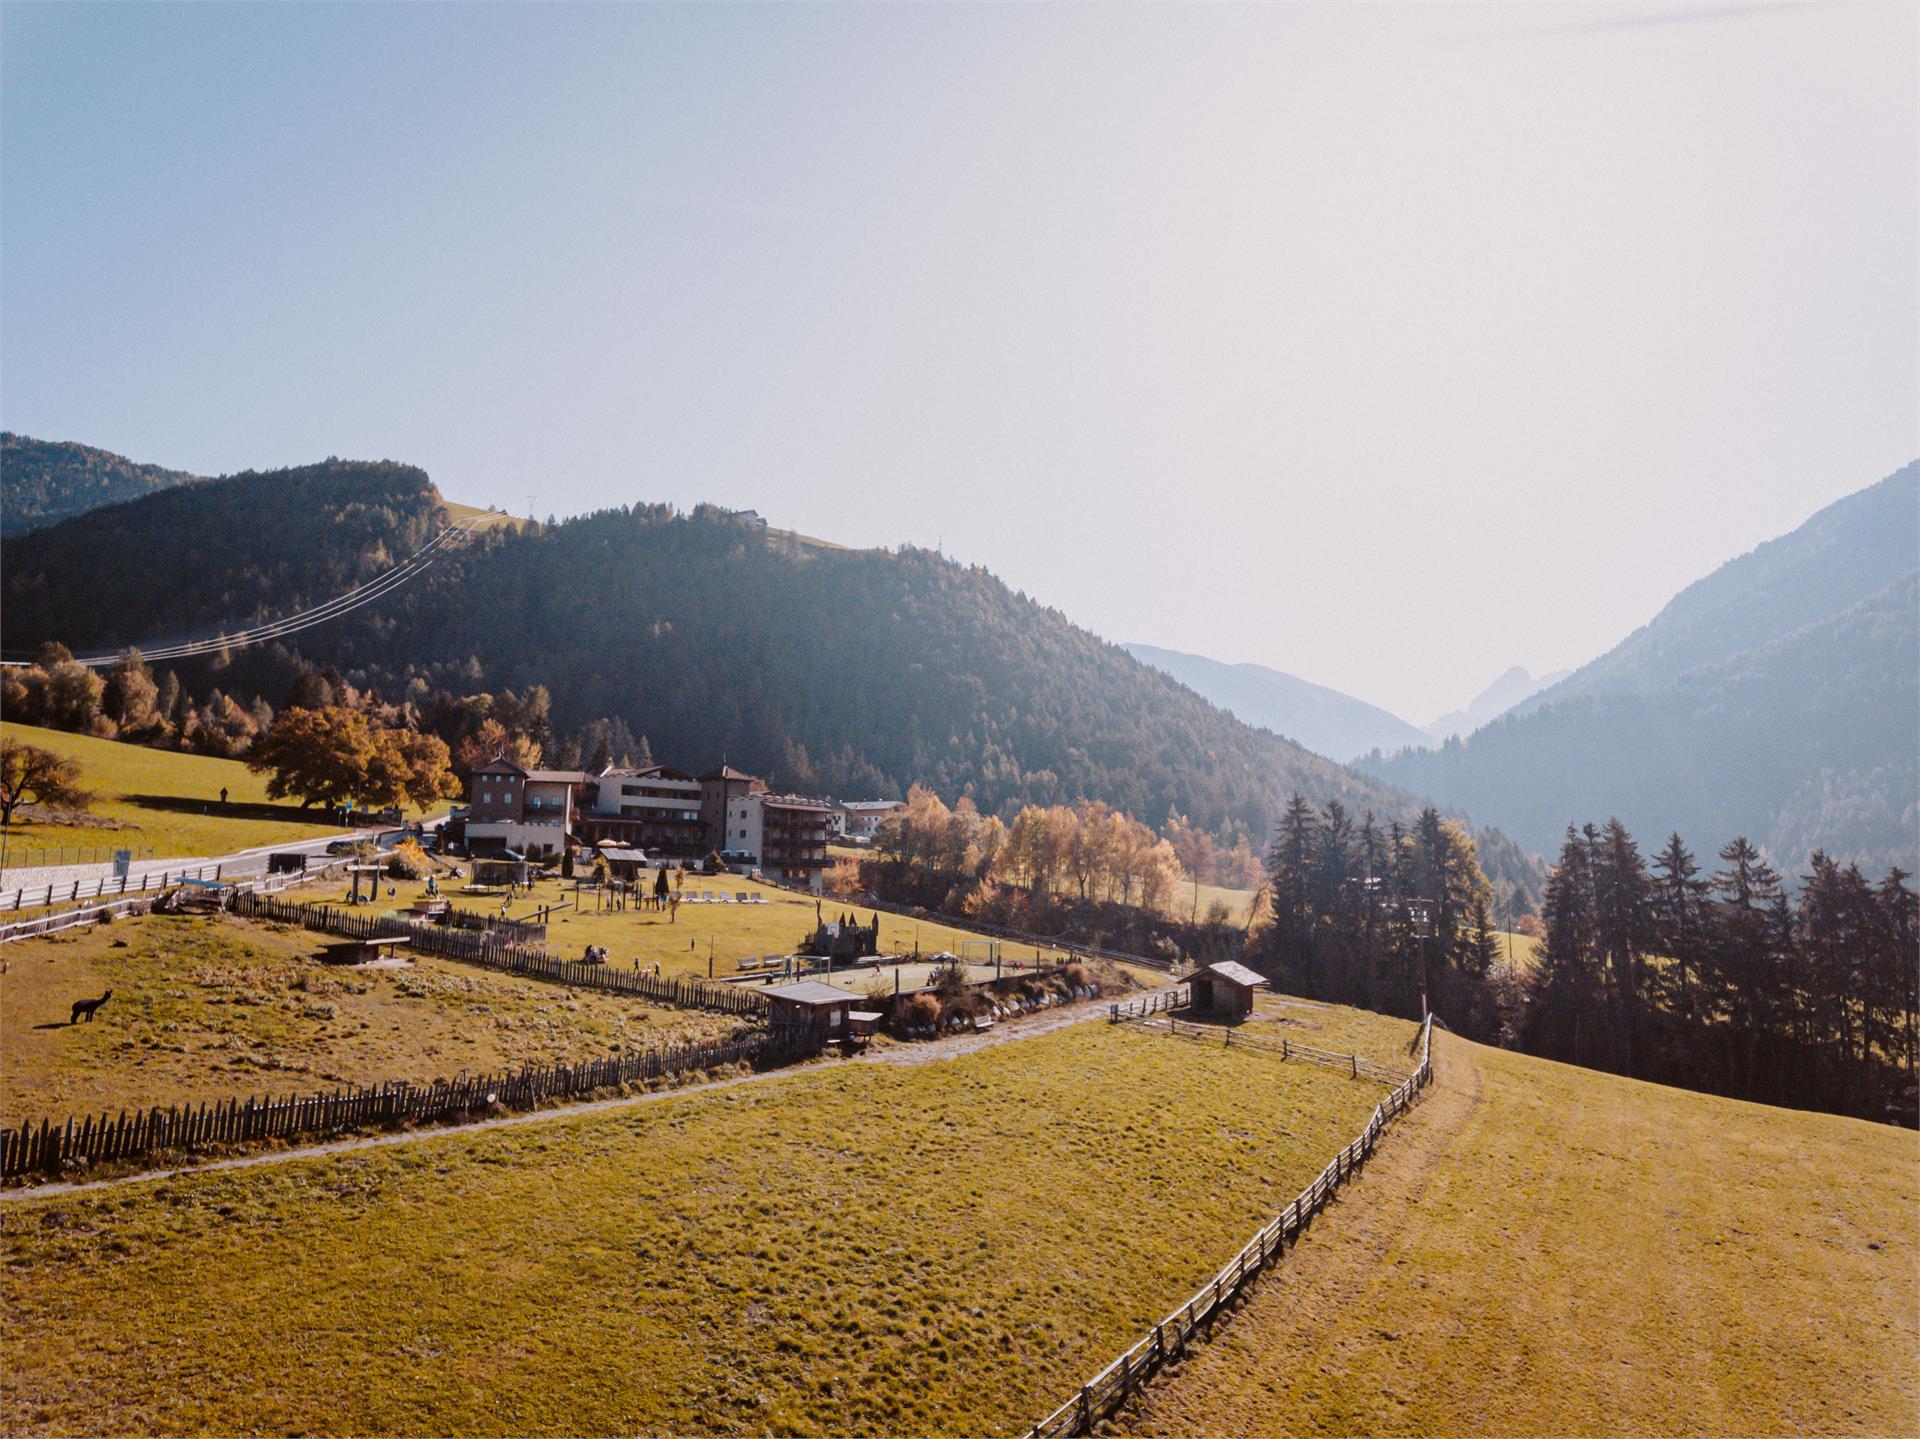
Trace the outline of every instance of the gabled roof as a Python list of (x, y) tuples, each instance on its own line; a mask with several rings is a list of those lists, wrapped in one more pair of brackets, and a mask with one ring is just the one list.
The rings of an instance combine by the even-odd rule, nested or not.
[(856, 996), (848, 992), (819, 981), (807, 980), (760, 990), (765, 996), (808, 1005), (820, 1005), (844, 1003), (851, 1003)]
[(1223, 961), (1208, 965), (1198, 973), (1224, 978), (1234, 984), (1244, 987), (1264, 986), (1267, 982), (1266, 977), (1237, 962)]
[(526, 776), (531, 773), (503, 753), (499, 753), (494, 758), (474, 767), (473, 773), (509, 773)]
[(601, 772), (599, 778), (654, 778), (695, 782), (692, 775), (664, 764), (655, 764), (641, 767), (607, 765)]
[(751, 781), (756, 777), (727, 765), (723, 765), (698, 777), (702, 781)]

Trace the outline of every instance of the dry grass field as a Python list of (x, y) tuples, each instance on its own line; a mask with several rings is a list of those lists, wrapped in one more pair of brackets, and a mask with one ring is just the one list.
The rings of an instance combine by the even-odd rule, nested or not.
[(1126, 1435), (1306, 1434), (1669, 1435), (1920, 1433), (1920, 1138), (1910, 1131), (1714, 1098), (1539, 1061), (1445, 1037), (1435, 1043), (1440, 1083), (1292, 1258), (1216, 1336), (1113, 1426)]
[[(414, 1080), (602, 1056), (614, 1050), (724, 1035), (738, 1027), (733, 1018), (650, 1006), (628, 999), (520, 979), (425, 956), (402, 969), (341, 968), (319, 962), (328, 937), (287, 926), (232, 919), (153, 916), (6, 946), (0, 982), (0, 1122), (265, 1092), (283, 1093), (398, 1079)], [(68, 1026), (71, 1002), (111, 989), (114, 995), (91, 1023)]]
[(8, 1432), (1015, 1434), (1198, 1284), (1365, 1122), (1380, 1086), (1249, 1051), (1190, 1045), (1092, 1021), (936, 1063), (831, 1063), (736, 1087), (686, 1092), (627, 1109), (280, 1164), (0, 1205), (0, 1428)]
[[(97, 798), (89, 813), (112, 823), (112, 827), (14, 824), (9, 843), (8, 865), (57, 862), (57, 853), (42, 860), (35, 855), (60, 846), (129, 847), (138, 853), (150, 848), (156, 858), (219, 855), (242, 849), (342, 832), (294, 804), (267, 800), (267, 776), (253, 774), (239, 761), (177, 753), (8, 722), (0, 730), (9, 738), (70, 757), (80, 765), (80, 784)], [(224, 811), (218, 801), (223, 786), (230, 792)]]

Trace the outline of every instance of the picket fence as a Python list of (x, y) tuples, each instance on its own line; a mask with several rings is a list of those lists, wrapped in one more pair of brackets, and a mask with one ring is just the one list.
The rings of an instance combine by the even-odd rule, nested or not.
[(308, 929), (350, 939), (403, 938), (420, 951), (514, 975), (639, 998), (667, 1006), (764, 1019), (770, 1010), (765, 997), (752, 991), (683, 977), (656, 977), (610, 965), (561, 960), (543, 950), (516, 944), (496, 933), (482, 933), (386, 916), (358, 915), (326, 905), (307, 905), (245, 893), (235, 899), (236, 914), (300, 925)]
[(1419, 1039), (1420, 1065), (1380, 1102), (1363, 1132), (1337, 1154), (1323, 1172), (1182, 1306), (1174, 1311), (1029, 1431), (1029, 1439), (1055, 1439), (1090, 1434), (1096, 1425), (1113, 1416), (1170, 1359), (1183, 1354), (1198, 1337), (1203, 1339), (1221, 1315), (1263, 1270), (1280, 1259), (1337, 1189), (1366, 1163), (1384, 1129), (1409, 1107), (1432, 1079), (1432, 1019), (1423, 1023)]
[(451, 1120), (487, 1112), (520, 1110), (673, 1075), (746, 1062), (760, 1069), (795, 1062), (821, 1052), (822, 1039), (810, 1029), (784, 1026), (735, 1039), (651, 1049), (570, 1065), (531, 1066), (519, 1071), (415, 1085), (405, 1081), (295, 1096), (256, 1098), (119, 1113), (0, 1128), (0, 1178), (13, 1179), (32, 1174), (58, 1175), (69, 1167), (134, 1160), (166, 1152), (188, 1152), (274, 1139), (318, 1139), (359, 1131)]

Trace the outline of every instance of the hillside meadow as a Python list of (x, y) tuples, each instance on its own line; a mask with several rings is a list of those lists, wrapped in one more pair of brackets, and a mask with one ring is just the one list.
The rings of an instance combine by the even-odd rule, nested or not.
[(679, 1093), (618, 1110), (313, 1159), (0, 1204), (1, 1427), (45, 1433), (154, 1432), (1016, 1434), (1193, 1289), (1366, 1122), (1382, 1086), (1250, 1051), (1184, 1044), (1096, 1021), (930, 1063), (828, 1063), (737, 1086)]
[[(95, 797), (89, 813), (109, 826), (14, 823), (8, 843), (8, 866), (60, 862), (59, 848), (83, 846), (107, 851), (124, 845), (141, 854), (150, 848), (154, 857), (202, 857), (343, 832), (314, 811), (304, 811), (296, 804), (267, 799), (267, 776), (252, 773), (239, 761), (167, 751), (5, 721), (0, 730), (8, 738), (72, 758), (80, 767), (80, 785)], [(226, 807), (218, 799), (223, 788), (229, 792)]]
[(1920, 1431), (1920, 1135), (1856, 1120), (1777, 1109), (1641, 1083), (1441, 1037), (1435, 1047), (1439, 1084), (1331, 1214), (1230, 1322), (1111, 1427), (1119, 1435), (1317, 1434), (1678, 1435), (1908, 1434)]
[[(639, 1001), (509, 976), (425, 955), (400, 968), (335, 967), (323, 962), (328, 937), (283, 925), (235, 918), (155, 916), (9, 944), (0, 978), (0, 1122), (148, 1106), (443, 1077), (602, 1057), (619, 1050), (722, 1037), (740, 1027), (735, 1018), (647, 1005)], [(87, 1023), (68, 1025), (71, 1003), (110, 990), (113, 998)]]

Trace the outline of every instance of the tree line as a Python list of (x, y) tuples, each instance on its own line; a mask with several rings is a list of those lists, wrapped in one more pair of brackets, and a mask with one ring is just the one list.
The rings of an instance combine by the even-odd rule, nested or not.
[(1474, 840), (1463, 828), (1427, 806), (1409, 826), (1364, 812), (1357, 820), (1336, 800), (1318, 810), (1296, 793), (1283, 814), (1268, 856), (1269, 924), (1251, 940), (1251, 960), (1289, 992), (1415, 1018), (1432, 1009), (1457, 1032), (1496, 1042), (1509, 1033), (1514, 1005), (1493, 916), (1493, 889), (1482, 869)]
[(1533, 1053), (1629, 1075), (1754, 1100), (1914, 1124), (1920, 1040), (1920, 902), (1897, 866), (1877, 882), (1816, 850), (1796, 888), (1744, 836), (1718, 850), (1718, 867), (1707, 873), (1679, 835), (1672, 835), (1649, 865), (1625, 825), (1615, 821), (1569, 829), (1547, 884), (1542, 915), (1545, 935), (1529, 985), (1522, 1044)]
[(1542, 936), (1530, 968), (1507, 965), (1472, 839), (1430, 809), (1408, 827), (1364, 815), (1356, 823), (1337, 801), (1319, 809), (1294, 796), (1268, 853), (1269, 925), (1250, 940), (1249, 958), (1289, 992), (1417, 1018), (1428, 1006), (1455, 1031), (1552, 1059), (1750, 1100), (1914, 1124), (1920, 1056), (1920, 902), (1897, 867), (1878, 882), (1816, 851), (1796, 890), (1745, 837), (1726, 844), (1709, 874), (1676, 834), (1648, 864), (1623, 823), (1570, 828), (1547, 882), (1538, 931)]

